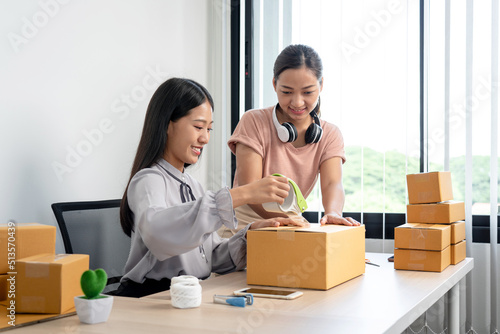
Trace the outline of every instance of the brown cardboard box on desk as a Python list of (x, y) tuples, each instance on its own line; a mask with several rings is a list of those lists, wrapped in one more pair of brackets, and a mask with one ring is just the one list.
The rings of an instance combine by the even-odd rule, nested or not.
[(452, 244), (456, 244), (466, 239), (466, 236), (465, 221), (460, 221), (453, 223), (450, 225), (451, 229), (451, 234), (450, 243)]
[(466, 236), (465, 225), (465, 221), (459, 221), (450, 225), (451, 229), (451, 264), (456, 264), (460, 262), (466, 258), (466, 244), (465, 240)]
[(409, 223), (402, 225), (395, 228), (395, 248), (411, 249), (430, 250), (441, 251), (450, 245), (451, 228), (449, 225), (431, 224), (424, 224)]
[(42, 254), (18, 260), (16, 265), (17, 269), (16, 284), (16, 313), (63, 313), (74, 307), (74, 297), (82, 294), (80, 283), (80, 278), (83, 272), (89, 269), (89, 255), (83, 254)]
[(5, 225), (0, 225), (0, 248), (0, 275), (14, 270), (9, 269), (9, 264), (8, 260), (10, 260), (8, 249), (9, 239), (15, 242), (15, 251), (10, 253), (15, 253), (16, 259), (19, 259), (35, 255), (48, 253), (55, 254), (56, 232), (56, 227), (54, 226), (44, 225), (36, 223), (20, 223), (15, 225), (14, 229), (14, 234), (8, 234), (13, 230), (9, 230), (9, 226)]
[(409, 204), (435, 203), (444, 201), (453, 200), (451, 177), (451, 172), (431, 172), (425, 173), (411, 174), (407, 175), (407, 183)]
[(451, 254), (450, 244), (451, 228), (449, 225), (427, 224), (416, 224), (408, 223), (395, 228), (395, 241), (394, 268), (397, 269), (440, 272), (450, 265)]
[(464, 202), (449, 201), (447, 202), (424, 204), (411, 204), (407, 205), (407, 223), (420, 223), (443, 224), (450, 224), (465, 219), (465, 209)]
[(7, 275), (0, 275), (0, 302), (1, 302), (7, 299), (8, 283), (7, 279), (11, 276)]
[(466, 242), (467, 241), (463, 240), (456, 244), (452, 244), (450, 247), (451, 247), (450, 252), (451, 250), (451, 264), (454, 265), (460, 262), (466, 258)]
[(449, 246), (441, 251), (418, 250), (408, 249), (395, 249), (394, 258), (394, 268), (396, 269), (440, 272), (447, 268), (450, 264), (451, 258), (451, 247)]
[[(450, 264), (455, 264), (459, 258), (465, 258), (465, 244), (454, 245), (465, 238), (465, 222), (459, 221), (465, 218), (465, 210), (464, 203), (452, 201), (451, 172), (433, 172), (407, 175), (408, 194), (410, 203), (407, 207), (407, 220), (409, 224), (403, 225), (395, 229), (395, 243), (394, 268), (399, 269), (430, 271), (442, 271)], [(439, 229), (443, 231), (448, 227), (446, 241), (443, 236), (439, 234)], [(413, 226), (413, 231), (409, 230), (408, 225)]]
[(262, 285), (296, 288), (305, 288), (326, 290), (360, 275), (365, 272), (365, 226), (355, 226), (325, 225), (306, 228), (283, 227), (252, 230), (247, 231), (247, 284)]

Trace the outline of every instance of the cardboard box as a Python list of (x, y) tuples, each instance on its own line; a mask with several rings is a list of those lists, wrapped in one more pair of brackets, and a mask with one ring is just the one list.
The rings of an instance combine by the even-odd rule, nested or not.
[(411, 174), (407, 175), (407, 183), (409, 204), (434, 203), (453, 200), (451, 176), (451, 172), (432, 172), (428, 173)]
[(83, 272), (89, 269), (89, 255), (83, 254), (43, 254), (22, 259), (17, 262), (16, 291), (16, 313), (62, 313), (74, 307), (74, 297), (83, 294), (80, 285), (80, 279)]
[(15, 270), (15, 267), (9, 267), (9, 264), (12, 259), (13, 254), (18, 259), (39, 254), (50, 253), (55, 254), (56, 230), (55, 226), (44, 225), (36, 223), (19, 223), (12, 227), (5, 224), (0, 225), (0, 250), (0, 274), (4, 274)]
[(407, 223), (421, 223), (444, 224), (450, 224), (465, 219), (465, 207), (463, 202), (448, 201), (448, 202), (432, 204), (413, 204), (407, 205)]
[(305, 228), (284, 227), (253, 230), (247, 231), (247, 284), (297, 288), (305, 288), (326, 290), (365, 273), (365, 226), (318, 225), (313, 227)]
[(456, 264), (460, 262), (466, 258), (466, 241), (464, 240), (454, 245), (451, 245), (451, 264), (455, 265)]
[(466, 239), (466, 236), (465, 221), (460, 221), (450, 224), (451, 228), (451, 236), (450, 243), (452, 244), (456, 244)]
[(8, 293), (7, 293), (9, 285), (7, 279), (11, 276), (9, 275), (0, 275), (0, 301), (3, 301), (7, 299)]
[(395, 249), (394, 258), (394, 268), (397, 269), (421, 271), (425, 271), (440, 272), (450, 265), (451, 257), (450, 251), (452, 247), (448, 247), (441, 251), (416, 250), (406, 249)]
[(430, 250), (434, 250), (441, 251), (450, 245), (450, 239), (451, 229), (449, 225), (426, 224), (409, 223), (402, 225), (395, 228), (395, 248)]

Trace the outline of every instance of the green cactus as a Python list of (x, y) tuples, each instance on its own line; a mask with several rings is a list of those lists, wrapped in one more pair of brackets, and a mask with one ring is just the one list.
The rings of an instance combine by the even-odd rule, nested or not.
[(101, 293), (105, 287), (107, 282), (107, 276), (106, 272), (102, 269), (96, 269), (95, 271), (91, 270), (88, 270), (83, 273), (80, 281), (82, 290), (85, 295), (87, 299), (95, 299), (100, 298)]

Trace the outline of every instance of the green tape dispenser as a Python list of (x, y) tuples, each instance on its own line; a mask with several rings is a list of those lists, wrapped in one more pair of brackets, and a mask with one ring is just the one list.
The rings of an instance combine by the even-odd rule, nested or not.
[[(307, 203), (300, 190), (296, 183), (292, 180), (288, 179), (290, 186), (290, 190), (288, 195), (283, 204), (275, 202), (264, 203), (263, 207), (266, 211), (271, 212), (290, 213), (295, 214), (300, 216), (307, 208)], [(275, 176), (286, 177), (278, 173), (272, 175)]]

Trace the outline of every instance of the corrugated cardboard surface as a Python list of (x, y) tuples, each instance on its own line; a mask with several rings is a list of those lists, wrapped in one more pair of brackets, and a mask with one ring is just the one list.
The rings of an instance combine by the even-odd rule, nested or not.
[(365, 269), (365, 226), (356, 227), (333, 225), (305, 228), (289, 228), (285, 227), (251, 230), (247, 231), (247, 283), (250, 284), (297, 288), (306, 288), (326, 290), (364, 273)]
[(407, 205), (407, 223), (421, 223), (444, 224), (450, 224), (465, 219), (465, 209), (464, 202), (449, 201), (447, 202), (432, 204), (413, 204)]
[(80, 278), (83, 272), (89, 269), (89, 255), (83, 254), (46, 254), (44, 255), (38, 255), (22, 259), (17, 262), (16, 291), (16, 312), (23, 313), (62, 313), (74, 307), (74, 297), (82, 294), (80, 283)]
[(451, 245), (451, 264), (455, 265), (456, 264), (460, 262), (466, 258), (466, 241), (464, 240), (454, 245)]
[(6, 300), (7, 299), (8, 283), (7, 279), (11, 276), (9, 275), (0, 275), (0, 301)]
[(451, 172), (431, 172), (427, 173), (411, 174), (407, 175), (407, 183), (409, 202), (410, 204), (431, 203), (443, 202), (444, 201), (453, 200), (451, 177)]
[(450, 265), (451, 258), (450, 249), (452, 247), (448, 247), (441, 251), (416, 250), (402, 249), (395, 249), (394, 256), (394, 268), (396, 269), (440, 272)]
[[(47, 253), (55, 254), (56, 230), (55, 226), (44, 225), (36, 223), (20, 223), (15, 225), (15, 253), (16, 259)], [(0, 225), (0, 246), (0, 274), (4, 274), (11, 271), (8, 266), (8, 256), (9, 230), (7, 225)]]
[(460, 242), (463, 240), (465, 240), (466, 236), (465, 221), (459, 221), (450, 225), (451, 227), (451, 238), (450, 242), (451, 244), (455, 244)]
[(439, 251), (444, 249), (450, 245), (450, 233), (451, 229), (449, 225), (428, 224), (408, 223), (395, 228), (395, 248), (430, 250), (437, 250)]

